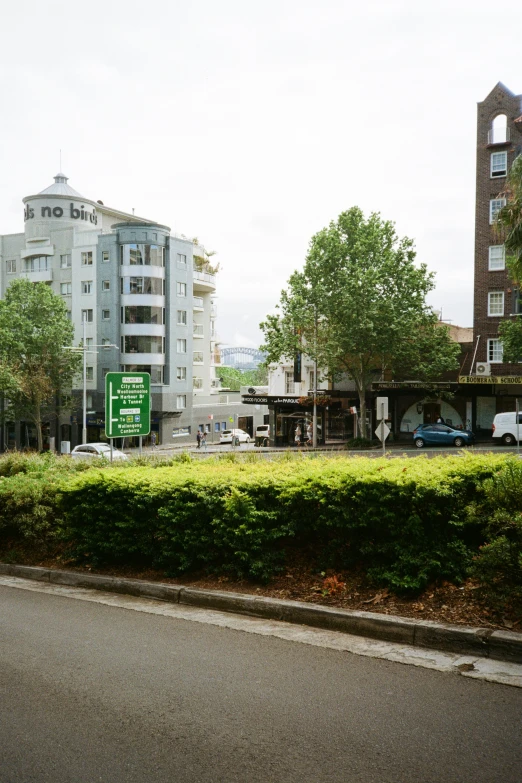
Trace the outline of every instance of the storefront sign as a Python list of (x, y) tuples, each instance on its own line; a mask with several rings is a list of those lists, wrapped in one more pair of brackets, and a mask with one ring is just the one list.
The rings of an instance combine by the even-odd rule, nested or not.
[(522, 385), (522, 376), (486, 376), (482, 377), (476, 376), (459, 376), (459, 383), (462, 384), (496, 385), (498, 384), (503, 385)]
[(440, 390), (449, 390), (455, 387), (457, 384), (453, 382), (441, 383), (437, 382), (433, 383), (429, 382), (411, 381), (407, 381), (403, 382), (376, 382), (372, 383), (372, 390), (379, 390), (403, 389)]

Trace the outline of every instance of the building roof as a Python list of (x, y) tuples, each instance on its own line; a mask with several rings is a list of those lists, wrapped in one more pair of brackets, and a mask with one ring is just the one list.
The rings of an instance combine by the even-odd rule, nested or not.
[(67, 184), (68, 178), (62, 173), (58, 173), (54, 178), (54, 183), (38, 193), (38, 195), (60, 195), (73, 197), (85, 200), (83, 196), (70, 186)]

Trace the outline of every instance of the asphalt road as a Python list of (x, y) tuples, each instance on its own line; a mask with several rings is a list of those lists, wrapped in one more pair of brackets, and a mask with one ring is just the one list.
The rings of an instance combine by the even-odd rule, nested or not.
[(520, 783), (522, 767), (522, 690), (393, 663), (197, 623), (0, 586), (0, 783), (135, 783), (273, 783), (378, 783)]

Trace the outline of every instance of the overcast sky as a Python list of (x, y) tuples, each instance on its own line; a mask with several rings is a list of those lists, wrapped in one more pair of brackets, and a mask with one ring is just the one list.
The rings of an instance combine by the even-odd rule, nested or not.
[(522, 7), (518, 1), (459, 0), (425, 3), (420, 0), (265, 0), (261, 4), (240, 0), (176, 0), (63, 2), (26, 0), (17, 3), (5, 1), (2, 12), (0, 59), (1, 104), (0, 187), (0, 234), (23, 231), (22, 198), (50, 185), (59, 167), (59, 149), (69, 184), (88, 198), (161, 222), (218, 252), (218, 330), (224, 344), (257, 345), (263, 340), (257, 324), (273, 308), (291, 271), (302, 266), (311, 236), (353, 205), (395, 221), (399, 235), (414, 237), (419, 259), (436, 272), (437, 288), (429, 300), (445, 317), (465, 327), (472, 324), (476, 106), (500, 80), (515, 93), (522, 93), (521, 39)]

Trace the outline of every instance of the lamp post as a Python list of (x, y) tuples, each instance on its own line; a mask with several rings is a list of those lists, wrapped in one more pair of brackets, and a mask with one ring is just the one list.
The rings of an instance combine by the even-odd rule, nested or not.
[(314, 378), (313, 401), (313, 418), (312, 429), (313, 427), (312, 436), (312, 444), (314, 449), (317, 448), (317, 357), (317, 308), (314, 307), (314, 359)]

